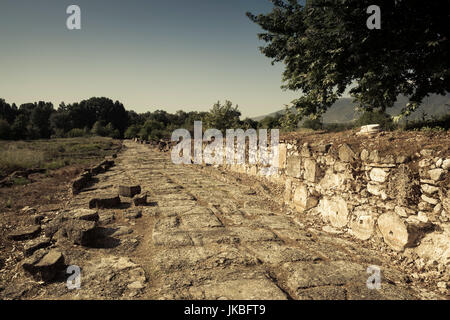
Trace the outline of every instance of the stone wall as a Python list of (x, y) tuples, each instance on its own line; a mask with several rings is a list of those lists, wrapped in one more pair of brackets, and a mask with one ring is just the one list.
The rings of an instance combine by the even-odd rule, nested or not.
[(259, 165), (224, 165), (224, 169), (248, 175), (284, 186), (284, 205), (302, 215), (317, 215), (337, 233), (346, 232), (360, 240), (378, 239), (397, 252), (414, 251), (422, 260), (445, 266), (450, 263), (450, 203), (449, 178), (450, 158), (430, 149), (424, 149), (412, 155), (382, 155), (376, 150), (356, 150), (345, 143), (337, 145), (326, 144), (311, 145), (294, 140), (280, 142), (279, 157), (280, 170), (276, 175), (264, 176)]

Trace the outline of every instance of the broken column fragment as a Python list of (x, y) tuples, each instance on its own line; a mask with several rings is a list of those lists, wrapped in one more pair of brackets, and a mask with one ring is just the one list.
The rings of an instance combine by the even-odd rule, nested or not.
[(392, 212), (383, 214), (378, 218), (378, 227), (386, 243), (393, 249), (397, 251), (401, 251), (408, 247), (412, 247), (416, 245), (421, 238), (428, 232), (433, 230), (433, 225), (429, 223), (423, 223), (418, 221), (414, 223), (402, 220), (397, 214)]

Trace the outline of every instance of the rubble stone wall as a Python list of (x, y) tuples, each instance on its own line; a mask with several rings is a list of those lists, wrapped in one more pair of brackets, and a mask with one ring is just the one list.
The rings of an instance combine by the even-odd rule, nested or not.
[(351, 146), (344, 143), (337, 146), (330, 144), (312, 146), (307, 143), (302, 144), (297, 141), (282, 141), (279, 146), (279, 170), (277, 175), (264, 176), (261, 165), (224, 165), (224, 169), (248, 175), (284, 186), (284, 205), (302, 215), (317, 215), (338, 232), (347, 232), (357, 239), (366, 240), (377, 238), (396, 251), (414, 250), (421, 258), (432, 263), (447, 266), (450, 262), (450, 203), (449, 178), (450, 158), (445, 158), (437, 152), (427, 149), (410, 156), (403, 155), (395, 156), (389, 155), (381, 156), (377, 150), (353, 150)]

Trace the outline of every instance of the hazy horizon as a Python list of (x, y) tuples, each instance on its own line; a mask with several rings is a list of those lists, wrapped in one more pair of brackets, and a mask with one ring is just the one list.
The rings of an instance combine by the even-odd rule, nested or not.
[[(0, 97), (18, 105), (41, 100), (52, 102), (56, 107), (63, 101), (67, 104), (80, 101), (95, 96), (102, 96), (121, 101), (126, 108), (140, 113), (160, 109), (172, 112), (182, 109), (188, 111), (208, 111), (216, 101), (229, 100), (238, 105), (243, 117), (259, 116), (279, 110), (299, 95), (293, 92), (285, 92), (280, 88), (283, 64), (271, 65), (271, 61), (260, 53), (258, 47), (262, 45), (256, 34), (262, 31), (244, 15), (248, 10), (256, 14), (270, 11), (273, 5), (267, 0), (212, 0), (174, 1), (168, 2), (133, 0), (126, 3), (117, 0), (77, 1), (46, 0), (39, 3), (22, 0), (0, 2), (0, 39), (3, 48), (0, 57), (0, 66), (3, 76), (0, 80)], [(73, 3), (81, 7), (82, 30), (67, 30), (66, 25), (66, 8)]]

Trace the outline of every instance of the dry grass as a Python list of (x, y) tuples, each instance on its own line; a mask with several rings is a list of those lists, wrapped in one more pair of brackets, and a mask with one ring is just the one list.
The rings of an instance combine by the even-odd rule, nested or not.
[(11, 170), (18, 169), (33, 168), (40, 167), (44, 161), (44, 152), (39, 150), (25, 149), (19, 148), (15, 145), (9, 145), (7, 149), (1, 151), (0, 156), (0, 170), (4, 170), (11, 169)]
[(46, 140), (24, 141), (0, 141), (0, 177), (8, 174), (16, 170), (32, 168), (56, 169), (73, 164), (87, 164), (98, 159), (106, 156), (112, 154), (119, 144), (118, 140), (113, 140), (109, 138), (95, 137), (83, 137), (79, 138), (56, 139)]

